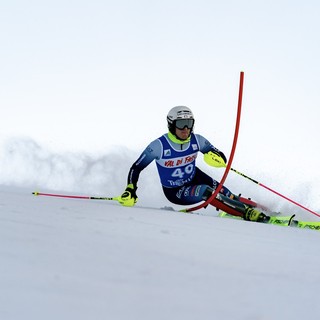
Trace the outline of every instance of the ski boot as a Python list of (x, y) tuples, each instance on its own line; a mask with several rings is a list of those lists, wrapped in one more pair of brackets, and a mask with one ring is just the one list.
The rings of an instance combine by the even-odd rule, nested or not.
[(270, 217), (263, 213), (251, 207), (247, 206), (246, 207), (243, 214), (243, 219), (249, 221), (259, 222), (266, 223), (270, 220)]

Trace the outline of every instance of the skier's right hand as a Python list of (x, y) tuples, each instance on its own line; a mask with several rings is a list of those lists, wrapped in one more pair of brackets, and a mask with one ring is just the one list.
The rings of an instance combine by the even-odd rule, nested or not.
[(118, 200), (121, 205), (130, 207), (134, 206), (137, 201), (138, 198), (136, 194), (136, 190), (137, 188), (132, 184), (128, 184), (128, 185), (123, 193), (118, 199)]

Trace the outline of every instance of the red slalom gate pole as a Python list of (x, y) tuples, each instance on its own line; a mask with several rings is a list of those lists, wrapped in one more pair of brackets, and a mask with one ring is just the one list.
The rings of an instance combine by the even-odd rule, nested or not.
[(223, 176), (218, 186), (210, 197), (204, 202), (199, 205), (194, 207), (181, 210), (183, 212), (191, 212), (205, 207), (214, 199), (215, 199), (219, 192), (223, 186), (224, 183), (231, 168), (231, 166), (233, 159), (235, 153), (238, 136), (240, 124), (241, 113), (242, 101), (243, 92), (244, 72), (242, 71), (241, 70), (240, 75), (239, 92), (238, 99), (238, 103), (237, 114), (236, 123), (233, 142), (230, 157)]

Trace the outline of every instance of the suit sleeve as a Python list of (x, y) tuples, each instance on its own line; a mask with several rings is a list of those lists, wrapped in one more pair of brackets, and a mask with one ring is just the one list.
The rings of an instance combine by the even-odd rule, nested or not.
[(141, 171), (147, 167), (153, 160), (158, 159), (161, 157), (162, 148), (161, 145), (160, 140), (156, 139), (148, 145), (144, 151), (141, 154), (138, 159), (134, 162), (129, 171), (127, 181), (128, 184), (133, 184), (133, 185), (137, 190), (137, 185)]
[(226, 163), (227, 163), (227, 159), (223, 152), (221, 151), (213, 145), (205, 138), (202, 135), (196, 134), (197, 139), (199, 144), (199, 148), (200, 150), (203, 154), (207, 153), (211, 151), (221, 156), (225, 162)]

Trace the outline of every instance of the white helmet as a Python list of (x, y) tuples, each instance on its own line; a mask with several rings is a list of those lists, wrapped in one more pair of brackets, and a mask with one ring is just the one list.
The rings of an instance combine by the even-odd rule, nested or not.
[[(185, 124), (191, 131), (189, 132), (192, 132), (194, 123), (194, 117), (192, 112), (191, 109), (185, 106), (177, 106), (172, 108), (169, 112), (167, 116), (168, 127), (170, 132), (175, 135), (175, 130), (177, 122), (177, 120), (183, 119), (188, 120), (193, 120), (188, 123), (189, 124)], [(184, 127), (180, 128), (178, 129), (184, 129), (182, 128)]]

